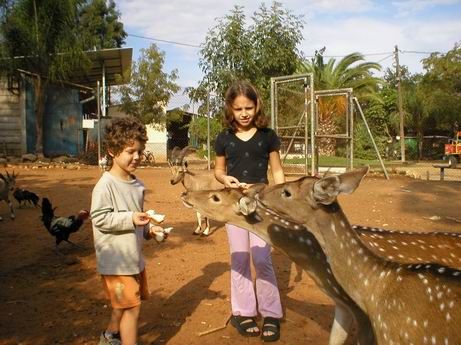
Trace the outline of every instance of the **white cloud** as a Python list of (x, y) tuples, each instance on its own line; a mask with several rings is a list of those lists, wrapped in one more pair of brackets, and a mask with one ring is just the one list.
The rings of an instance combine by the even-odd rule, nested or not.
[(402, 0), (400, 1), (393, 1), (392, 4), (397, 10), (397, 17), (405, 17), (413, 15), (418, 12), (419, 12), (428, 8), (432, 8), (438, 6), (451, 5), (459, 3), (459, 0)]

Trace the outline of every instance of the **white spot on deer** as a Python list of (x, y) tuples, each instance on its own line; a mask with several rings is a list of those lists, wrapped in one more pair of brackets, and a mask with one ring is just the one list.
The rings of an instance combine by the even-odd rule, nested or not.
[(423, 322), (424, 329), (425, 328), (429, 327), (428, 326), (428, 321), (426, 318)]

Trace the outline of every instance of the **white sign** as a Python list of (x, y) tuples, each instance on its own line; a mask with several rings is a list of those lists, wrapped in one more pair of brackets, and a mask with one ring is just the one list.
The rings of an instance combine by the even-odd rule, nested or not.
[(91, 129), (95, 128), (94, 127), (94, 119), (83, 119), (82, 128)]

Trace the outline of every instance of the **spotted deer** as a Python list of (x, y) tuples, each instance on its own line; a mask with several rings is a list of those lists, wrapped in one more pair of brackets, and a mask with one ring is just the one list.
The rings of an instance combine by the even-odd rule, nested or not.
[[(417, 256), (414, 262), (401, 263), (379, 255), (363, 244), (358, 234), (349, 223), (337, 200), (339, 193), (351, 194), (358, 187), (369, 169), (364, 168), (336, 176), (331, 176), (320, 179), (303, 178), (299, 180), (262, 189), (257, 196), (258, 203), (277, 213), (282, 219), (286, 217), (301, 223), (318, 241), (325, 253), (335, 278), (357, 305), (369, 316), (378, 345), (415, 344), (439, 344), (448, 345), (461, 344), (461, 289), (460, 270), (440, 263), (451, 257), (449, 250), (440, 251), (441, 257), (437, 264), (433, 258), (427, 262), (420, 259), (428, 253), (427, 243), (422, 243), (413, 238), (412, 256)], [(288, 241), (294, 230), (279, 227), (276, 231)], [(395, 247), (402, 248), (396, 252), (404, 254), (408, 246), (401, 244)], [(454, 235), (451, 239), (460, 240)], [(432, 235), (426, 234), (426, 239)]]
[[(173, 185), (177, 184), (181, 182), (185, 189), (193, 191), (200, 190), (207, 190), (223, 188), (224, 186), (218, 181), (216, 179), (213, 171), (192, 171), (188, 169), (188, 165), (185, 159), (188, 154), (195, 152), (194, 148), (188, 146), (182, 149), (176, 147), (172, 150), (171, 157), (168, 161), (172, 176), (169, 182)], [(209, 220), (206, 216), (204, 220), (205, 224), (205, 229), (202, 229), (202, 215), (197, 211), (197, 225), (193, 233), (195, 235), (200, 235), (208, 236), (210, 233), (210, 225)]]
[(351, 332), (355, 320), (357, 332), (357, 340), (356, 344), (367, 345), (375, 343), (371, 325), (369, 319), (356, 304), (350, 298), (334, 277), (323, 251), (315, 237), (304, 227), (281, 218), (269, 210), (262, 208), (250, 194), (257, 192), (259, 185), (249, 190), (249, 195), (245, 195), (242, 190), (234, 189), (225, 189), (209, 191), (188, 191), (182, 194), (183, 203), (188, 207), (192, 207), (198, 212), (218, 221), (229, 223), (247, 229), (257, 235), (289, 257), (293, 261), (307, 272), (319, 287), (323, 291), (335, 301), (335, 314), (328, 345), (343, 345)]
[[(13, 204), (9, 197), (12, 192), (14, 191), (16, 183), (16, 178), (18, 175), (13, 172), (11, 176), (7, 170), (6, 172), (6, 176), (2, 174), (0, 174), (0, 201), (3, 200), (8, 204), (10, 211), (10, 217), (11, 219), (15, 219), (15, 215), (14, 211)], [(0, 215), (0, 220), (4, 219)]]

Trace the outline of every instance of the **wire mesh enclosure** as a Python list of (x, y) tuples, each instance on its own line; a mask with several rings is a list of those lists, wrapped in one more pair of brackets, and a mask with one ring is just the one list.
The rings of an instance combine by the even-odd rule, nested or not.
[(308, 174), (308, 170), (313, 171), (313, 143), (311, 139), (313, 136), (314, 95), (312, 74), (304, 74), (300, 75), (271, 78), (271, 126), (276, 132), (280, 138), (281, 142), (281, 157), (285, 174)]

